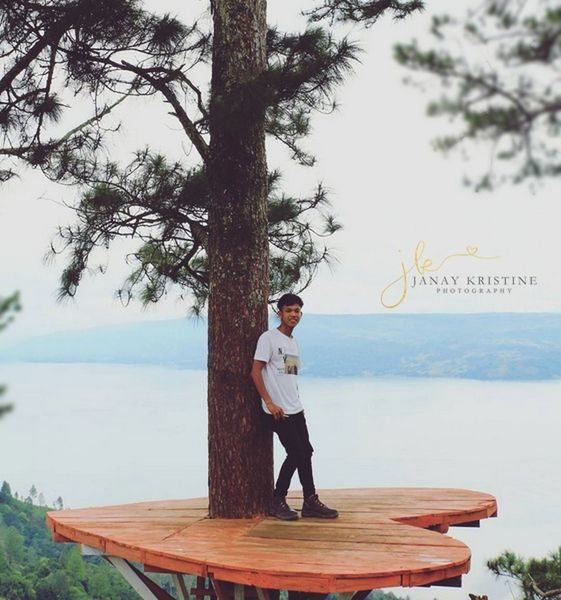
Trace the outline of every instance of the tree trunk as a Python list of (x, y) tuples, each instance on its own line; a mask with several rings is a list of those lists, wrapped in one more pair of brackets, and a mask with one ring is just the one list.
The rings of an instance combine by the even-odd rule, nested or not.
[(211, 517), (242, 518), (264, 513), (271, 498), (273, 480), (272, 435), (263, 425), (259, 398), (249, 374), (257, 338), (267, 327), (268, 271), (267, 210), (267, 170), (265, 149), (264, 110), (257, 91), (259, 78), (266, 67), (266, 0), (213, 0), (214, 35), (210, 114), (210, 148), (207, 172), (211, 188), (208, 247), (210, 282), (208, 309), (209, 318), (208, 363), (209, 512)]

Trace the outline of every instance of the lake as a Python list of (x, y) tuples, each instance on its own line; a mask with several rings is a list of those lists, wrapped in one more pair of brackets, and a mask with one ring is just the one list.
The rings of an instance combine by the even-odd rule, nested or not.
[[(472, 551), (472, 569), (461, 589), (440, 588), (393, 590), (400, 595), (422, 600), (436, 598), (467, 599), (467, 593), (488, 594), (492, 600), (509, 600), (516, 590), (495, 579), (483, 564), (507, 548), (527, 556), (543, 556), (561, 545), (561, 453), (559, 448), (561, 381), (515, 382), (450, 379), (322, 378), (301, 377), (299, 383), (315, 453), (313, 460), (317, 487), (427, 486), (464, 488), (488, 492), (498, 497), (499, 518), (482, 521), (480, 529), (451, 528), (449, 534), (467, 543)], [(26, 496), (33, 483), (50, 506), (60, 494), (67, 508), (207, 495), (206, 372), (140, 365), (52, 364), (3, 364), (0, 379), (10, 387), (5, 400), (16, 403), (15, 410), (0, 422), (0, 480), (8, 481), (14, 491)], [(282, 460), (282, 447), (275, 445), (276, 465)]]

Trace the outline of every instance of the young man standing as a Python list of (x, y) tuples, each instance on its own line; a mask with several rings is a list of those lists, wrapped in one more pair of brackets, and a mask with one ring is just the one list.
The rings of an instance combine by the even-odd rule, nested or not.
[(292, 333), (302, 315), (303, 300), (295, 294), (285, 294), (278, 300), (277, 307), (281, 322), (279, 326), (263, 333), (257, 343), (251, 375), (256, 387), (262, 398), (262, 405), (267, 423), (277, 434), (287, 453), (286, 458), (280, 469), (274, 492), (270, 514), (284, 520), (296, 520), (299, 514), (286, 504), (286, 497), (293, 474), (297, 470), (303, 489), (304, 500), (302, 510), (302, 517), (336, 518), (339, 512), (324, 505), (317, 496), (314, 484), (311, 460), (313, 448), (310, 442), (303, 408), (299, 395), (297, 377), (300, 364), (300, 354), (298, 344)]

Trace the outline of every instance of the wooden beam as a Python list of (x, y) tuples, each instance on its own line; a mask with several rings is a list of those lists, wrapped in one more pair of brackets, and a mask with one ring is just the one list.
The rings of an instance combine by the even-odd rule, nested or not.
[(419, 586), (420, 587), (430, 587), (434, 586), (447, 587), (457, 587), (457, 588), (461, 587), (461, 583), (462, 581), (461, 576), (452, 577), (428, 584)]
[(471, 521), (462, 523), (458, 523), (453, 526), (455, 527), (470, 527), (479, 528), (480, 526), (480, 521), (478, 520), (474, 520), (476, 521)]
[(427, 529), (439, 532), (444, 534), (448, 532), (449, 528), (448, 524), (441, 523), (433, 525), (430, 525)]

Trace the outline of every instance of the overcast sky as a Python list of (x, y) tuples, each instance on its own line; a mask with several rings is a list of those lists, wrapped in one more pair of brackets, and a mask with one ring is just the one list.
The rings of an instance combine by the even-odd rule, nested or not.
[[(396, 23), (387, 18), (367, 31), (355, 27), (349, 34), (365, 48), (362, 60), (339, 93), (340, 110), (332, 115), (315, 114), (313, 134), (306, 145), (319, 159), (313, 169), (291, 166), (284, 151), (270, 144), (268, 167), (284, 170), (286, 191), (306, 196), (320, 180), (330, 188), (334, 212), (345, 228), (329, 241), (337, 260), (332, 270), (324, 266), (311, 288), (304, 293), (305, 311), (317, 313), (528, 311), (558, 311), (561, 288), (558, 276), (559, 184), (550, 182), (533, 195), (527, 187), (505, 187), (491, 194), (476, 194), (462, 186), (462, 177), (467, 171), (481, 172), (490, 154), (483, 146), (468, 164), (457, 155), (447, 158), (431, 150), (431, 140), (451, 124), (426, 117), (425, 110), (430, 96), (402, 83), (407, 73), (392, 60), (392, 44), (425, 35), (430, 17), (453, 4), (442, 0), (428, 2), (425, 13)], [(112, 297), (128, 272), (123, 257), (129, 245), (115, 247), (106, 261), (108, 274), (85, 278), (75, 299), (62, 304), (56, 303), (57, 280), (64, 265), (64, 257), (46, 266), (42, 260), (57, 226), (73, 222), (72, 211), (63, 205), (73, 197), (73, 190), (50, 184), (33, 172), (21, 171), (21, 179), (0, 189), (0, 294), (20, 289), (24, 308), (8, 337), (135, 320), (185, 316), (188, 306), (173, 289), (166, 300), (146, 310), (135, 304), (125, 308)], [(431, 258), (436, 265), (451, 254), (466, 254), (466, 248), (487, 260), (464, 256), (450, 258), (437, 276), (457, 276), (460, 281), (478, 275), (535, 277), (536, 285), (511, 286), (511, 292), (442, 293), (433, 286), (411, 289), (397, 308), (386, 309), (379, 298), (383, 289), (401, 275), (401, 262), (410, 269), (417, 244), (422, 240), (425, 244), (424, 258)], [(194, 153), (181, 144), (176, 125), (160, 103), (133, 101), (117, 115), (123, 120), (122, 154), (150, 143), (192, 162)], [(284, 30), (301, 31), (303, 22), (297, 17), (302, 1), (269, 1), (269, 22), (276, 21)], [(207, 1), (160, 0), (151, 4), (188, 20), (194, 15), (205, 18)], [(386, 304), (390, 304), (400, 295), (400, 283), (387, 291)], [(454, 10), (461, 14), (469, 2), (454, 2)], [(449, 42), (469, 53), (460, 39)]]

